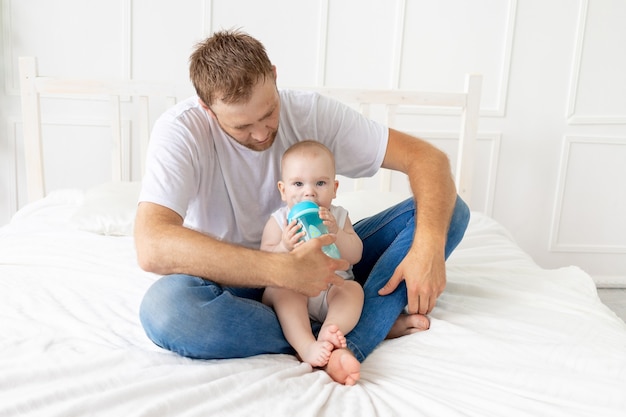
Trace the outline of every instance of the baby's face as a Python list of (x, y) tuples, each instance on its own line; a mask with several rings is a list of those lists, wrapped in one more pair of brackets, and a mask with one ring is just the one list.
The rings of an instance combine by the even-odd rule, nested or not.
[(306, 200), (312, 201), (320, 206), (328, 208), (335, 197), (338, 183), (335, 179), (335, 172), (333, 161), (325, 155), (320, 153), (313, 155), (292, 155), (284, 162), (283, 166), (282, 181), (278, 183), (282, 198), (290, 208), (297, 203)]

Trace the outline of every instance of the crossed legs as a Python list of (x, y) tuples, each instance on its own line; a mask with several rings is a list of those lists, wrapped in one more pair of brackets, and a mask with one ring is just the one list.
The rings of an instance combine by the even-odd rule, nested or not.
[[(246, 357), (266, 353), (295, 353), (285, 338), (278, 318), (272, 308), (261, 303), (261, 289), (227, 288), (213, 282), (186, 275), (172, 275), (161, 278), (152, 285), (145, 295), (140, 308), (140, 318), (147, 335), (155, 344), (184, 356), (208, 359)], [(362, 261), (353, 267), (356, 280), (362, 284), (365, 298), (360, 318), (354, 329), (342, 331), (348, 347), (332, 348), (325, 369), (334, 380), (343, 383), (350, 383), (355, 368), (354, 363), (362, 362), (385, 337), (400, 336), (428, 327), (428, 319), (423, 316), (401, 314), (407, 303), (405, 285), (400, 285), (392, 294), (382, 297), (377, 294), (410, 246), (414, 228), (415, 206), (410, 199), (377, 215), (356, 224), (355, 229), (365, 244)], [(462, 239), (469, 219), (469, 210), (463, 201), (458, 199), (449, 229), (445, 252), (447, 257)]]

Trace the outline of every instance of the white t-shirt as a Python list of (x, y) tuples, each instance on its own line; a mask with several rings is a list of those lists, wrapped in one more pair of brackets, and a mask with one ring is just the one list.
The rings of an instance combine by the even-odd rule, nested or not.
[(253, 248), (259, 248), (265, 222), (282, 203), (276, 185), (280, 177), (280, 160), (285, 150), (298, 141), (312, 139), (322, 142), (334, 153), (338, 174), (350, 177), (374, 176), (382, 164), (388, 142), (388, 128), (364, 117), (355, 110), (336, 101), (312, 92), (281, 90), (279, 126), (275, 142), (270, 149), (260, 152), (248, 149), (227, 135), (213, 118), (199, 105), (197, 97), (192, 97), (175, 105), (158, 119), (153, 129), (146, 159), (146, 168), (139, 201), (148, 201), (170, 208), (184, 218), (185, 226), (222, 240)]

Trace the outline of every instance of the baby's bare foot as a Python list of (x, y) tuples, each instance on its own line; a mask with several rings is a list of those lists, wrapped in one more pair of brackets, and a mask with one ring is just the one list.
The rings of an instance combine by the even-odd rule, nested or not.
[(326, 367), (326, 371), (333, 380), (344, 385), (355, 385), (360, 378), (360, 363), (350, 351), (344, 348), (333, 350), (330, 356), (330, 358)]
[(320, 330), (317, 340), (320, 341), (327, 341), (333, 344), (334, 348), (343, 348), (347, 347), (346, 339), (343, 333), (336, 325), (332, 324), (322, 326)]
[(430, 322), (427, 316), (419, 314), (401, 314), (395, 322), (389, 332), (386, 338), (391, 339), (429, 329)]
[(334, 347), (332, 343), (324, 340), (320, 341), (318, 340), (308, 345), (305, 350), (299, 353), (300, 359), (304, 362), (308, 363), (314, 367), (321, 367), (325, 366), (328, 362), (332, 351)]

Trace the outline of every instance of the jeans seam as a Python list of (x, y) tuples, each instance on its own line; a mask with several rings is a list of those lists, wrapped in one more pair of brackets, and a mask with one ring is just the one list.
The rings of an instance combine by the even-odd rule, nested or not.
[(347, 339), (347, 346), (349, 350), (353, 353), (359, 362), (363, 362), (365, 359), (365, 357), (361, 351), (356, 344), (349, 339)]
[[(386, 252), (398, 241), (400, 234), (401, 233), (398, 233), (393, 240), (385, 250), (378, 258), (374, 264), (373, 265), (370, 271), (370, 275), (371, 275), (371, 271), (374, 271)], [(389, 276), (390, 278), (393, 273), (393, 271), (392, 271)], [(404, 257), (406, 254), (402, 256)], [(407, 224), (409, 223), (408, 221)], [(397, 264), (396, 267), (397, 269)]]

